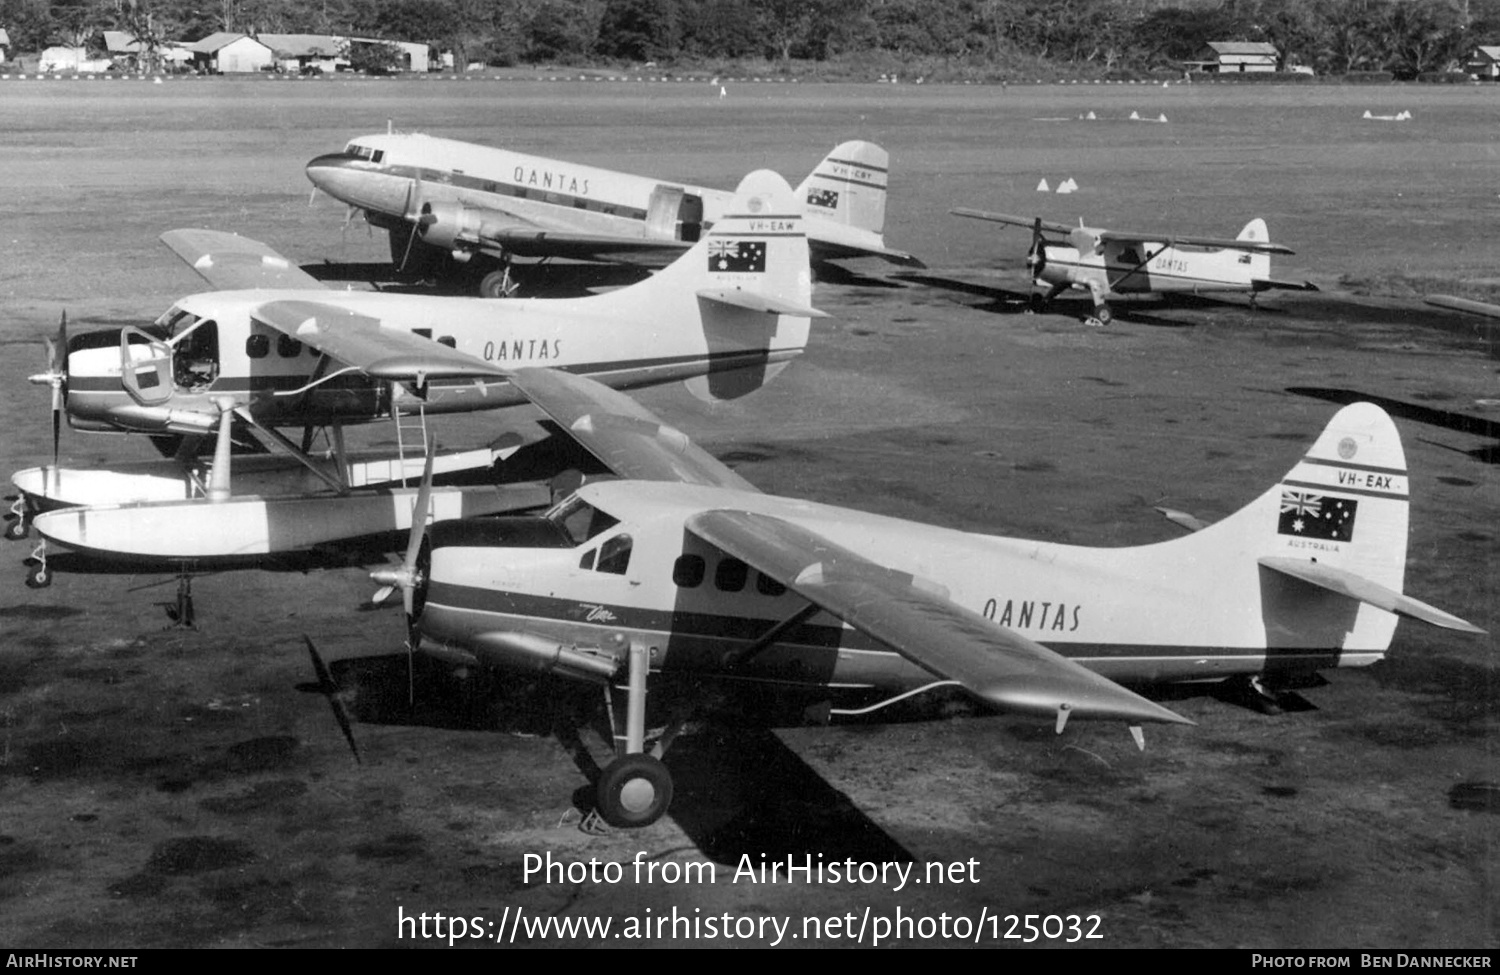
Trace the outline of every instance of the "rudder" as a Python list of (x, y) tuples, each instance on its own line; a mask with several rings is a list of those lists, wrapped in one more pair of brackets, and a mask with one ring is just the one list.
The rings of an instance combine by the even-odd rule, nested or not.
[(810, 218), (824, 220), (881, 235), (884, 229), (889, 163), (888, 153), (878, 145), (863, 141), (849, 141), (836, 146), (795, 191), (798, 208)]

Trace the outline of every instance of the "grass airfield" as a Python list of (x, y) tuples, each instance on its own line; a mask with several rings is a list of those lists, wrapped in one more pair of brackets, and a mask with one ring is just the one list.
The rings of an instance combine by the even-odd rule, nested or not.
[[(1407, 592), (1496, 631), (1496, 371), (1489, 329), (1412, 297), (1496, 278), (1495, 90), (1478, 87), (1013, 86), (1009, 88), (790, 84), (703, 84), (209, 80), (168, 82), (0, 81), (0, 184), (5, 188), (0, 453), (14, 470), (48, 460), (47, 393), (26, 383), (63, 311), (75, 330), (148, 320), (203, 283), (155, 240), (172, 227), (207, 226), (260, 238), (300, 263), (376, 266), (387, 244), (325, 198), (309, 204), (304, 162), (387, 125), (726, 188), (751, 168), (774, 167), (795, 185), (837, 141), (870, 138), (893, 156), (887, 242), (925, 258), (926, 272), (861, 261), (818, 289), (814, 342), (773, 385), (742, 401), (708, 407), (672, 386), (639, 397), (764, 489), (967, 529), (1084, 544), (1137, 544), (1177, 534), (1152, 508), (1171, 505), (1212, 521), (1247, 503), (1291, 466), (1343, 400), (1376, 397), (1398, 416), (1412, 476)], [(1143, 754), (1121, 726), (1074, 723), (1061, 738), (1044, 725), (958, 712), (939, 722), (770, 731), (702, 726), (668, 753), (678, 786), (672, 815), (642, 832), (589, 835), (578, 828), (588, 766), (551, 728), (543, 700), (422, 670), (417, 707), (408, 710), (400, 608), (361, 611), (374, 587), (363, 570), (221, 573), (196, 580), (199, 631), (163, 630), (171, 577), (61, 573), (46, 591), (23, 587), (25, 544), (5, 543), (12, 575), (0, 605), (0, 942), (33, 947), (398, 946), (397, 911), (475, 918), (698, 916), (805, 918), (1098, 915), (1096, 946), (1491, 947), (1500, 939), (1494, 641), (1402, 623), (1387, 661), (1299, 692), (1307, 708), (1269, 717), (1194, 687), (1161, 695), (1198, 728), (1147, 728)], [(1231, 236), (1254, 215), (1297, 254), (1273, 265), (1276, 277), (1312, 279), (1323, 291), (1246, 300), (1123, 301), (1107, 329), (1083, 327), (1084, 300), (1062, 300), (1053, 315), (1024, 315), (1026, 234), (948, 216), (959, 205), (1121, 229)], [(821, 854), (827, 860), (975, 863), (972, 882), (914, 885), (732, 882), (738, 864)], [(302, 635), (311, 635), (351, 688), (364, 764), (355, 765), (312, 681)], [(86, 466), (144, 458), (145, 442), (63, 432), (63, 462)], [(621, 883), (525, 878), (523, 857), (550, 854), (557, 861), (623, 863)], [(651, 863), (715, 863), (717, 883), (632, 882), (640, 853)], [(460, 417), (438, 428), (444, 445), (483, 444), (524, 415)], [(892, 936), (899, 943), (1020, 945), (1006, 920), (964, 940)], [(552, 936), (530, 945), (689, 943)], [(1071, 176), (1081, 188), (1067, 197), (1035, 191)], [(794, 943), (850, 944), (826, 928)], [(390, 442), (383, 426), (359, 432), (362, 443)]]

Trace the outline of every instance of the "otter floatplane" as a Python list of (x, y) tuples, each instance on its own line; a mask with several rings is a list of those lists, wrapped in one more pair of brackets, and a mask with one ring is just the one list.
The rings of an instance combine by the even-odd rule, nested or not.
[[(49, 345), (49, 370), (32, 379), (53, 389), (55, 462), (60, 415), (75, 429), (181, 438), (166, 469), (94, 471), (45, 467), (20, 472), (12, 479), (21, 492), (9, 537), (24, 537), (30, 525), (51, 542), (104, 557), (200, 560), (216, 555), (268, 554), (326, 541), (327, 531), (380, 530), (390, 518), (367, 521), (349, 493), (361, 485), (382, 491), (420, 473), (422, 452), (366, 462), (346, 455), (342, 426), (384, 420), (416, 426), (424, 446), (429, 415), (496, 408), (525, 402), (507, 379), (516, 368), (539, 364), (597, 376), (610, 386), (637, 387), (683, 380), (694, 394), (709, 400), (736, 398), (762, 386), (805, 348), (814, 310), (806, 237), (786, 182), (765, 170), (745, 177), (730, 213), (681, 259), (646, 281), (608, 294), (575, 299), (486, 302), (477, 299), (331, 291), (262, 244), (224, 233), (173, 230), (162, 239), (212, 283), (249, 290), (211, 292), (182, 299), (153, 325), (67, 337), (65, 326)], [(291, 498), (301, 515), (291, 522), (228, 515), (230, 442), (247, 437), (294, 460), (333, 494), (310, 506), (305, 495)], [(438, 458), (438, 470), (488, 465), (496, 455), (482, 451)], [(310, 452), (317, 431), (329, 431), (333, 461)], [(212, 471), (188, 463), (215, 437)], [(43, 543), (29, 581), (35, 586), (48, 580)], [(276, 428), (302, 427), (300, 446)], [(148, 509), (156, 530), (140, 532)]]
[[(994, 709), (1052, 719), (1060, 733), (1071, 719), (1119, 720), (1141, 744), (1143, 722), (1192, 723), (1122, 685), (1269, 675), (1373, 663), (1387, 651), (1399, 616), (1472, 633), (1477, 627), (1402, 593), (1408, 525), (1408, 476), (1398, 432), (1382, 410), (1365, 403), (1341, 409), (1292, 471), (1237, 514), (1183, 538), (1151, 545), (1105, 549), (978, 535), (763, 493), (626, 396), (579, 376), (528, 368), (511, 376), (516, 387), (623, 479), (587, 484), (540, 516), (453, 521), (414, 530), (403, 566), (381, 578), (404, 591), (412, 648), (456, 662), (599, 682), (618, 706), (617, 756), (597, 781), (597, 812), (616, 826), (645, 826), (666, 812), (674, 787), (660, 754), (682, 720), (720, 691), (778, 689), (831, 716), (865, 714), (937, 687), (956, 686)], [(647, 754), (646, 691), (685, 685), (692, 701)]]
[[(1090, 324), (1105, 325), (1113, 318), (1107, 299), (1124, 294), (1219, 293), (1248, 293), (1252, 299), (1265, 290), (1319, 290), (1310, 282), (1280, 280), (1270, 277), (1270, 254), (1293, 255), (1291, 249), (1270, 242), (1264, 219), (1252, 219), (1235, 239), (1177, 235), (1140, 234), (1061, 224), (966, 208), (954, 208), (951, 214), (1032, 229), (1032, 241), (1025, 263), (1035, 285), (1048, 287), (1046, 294), (1032, 293), (1031, 308), (1040, 313), (1063, 291), (1071, 287), (1090, 292), (1094, 305)], [(1061, 241), (1047, 239), (1047, 233), (1061, 236)]]
[[(735, 209), (731, 193), (420, 134), (387, 133), (354, 138), (343, 151), (313, 158), (305, 170), (316, 189), (363, 212), (368, 223), (388, 231), (391, 258), (400, 270), (440, 273), (458, 268), (478, 281), (481, 296), (508, 297), (517, 287), (511, 271), (512, 257), (647, 261), (674, 258)], [(794, 211), (804, 217), (814, 261), (874, 256), (899, 265), (923, 267), (912, 255), (886, 247), (883, 236), (889, 161), (884, 148), (855, 140), (838, 145), (795, 191)]]

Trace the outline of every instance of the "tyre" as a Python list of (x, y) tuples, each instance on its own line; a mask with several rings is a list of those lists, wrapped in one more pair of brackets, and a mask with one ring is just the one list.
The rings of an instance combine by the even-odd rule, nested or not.
[(640, 828), (656, 822), (668, 810), (673, 794), (673, 785), (670, 773), (662, 762), (648, 755), (638, 753), (619, 757), (605, 768), (596, 786), (596, 806), (599, 813), (610, 825), (623, 828)]

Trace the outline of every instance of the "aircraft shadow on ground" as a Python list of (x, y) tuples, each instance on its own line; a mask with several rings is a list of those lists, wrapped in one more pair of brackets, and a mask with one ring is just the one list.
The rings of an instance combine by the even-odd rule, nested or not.
[[(894, 289), (904, 288), (903, 284), (889, 277), (880, 277), (868, 275), (841, 265), (824, 262), (815, 262), (812, 266), (814, 280), (818, 283), (846, 286), (871, 287)], [(904, 275), (895, 275), (898, 279)]]
[[(674, 778), (674, 798), (668, 814), (704, 854), (719, 863), (736, 864), (747, 854), (753, 863), (820, 854), (827, 860), (912, 861), (914, 857), (766, 728), (694, 722), (670, 746), (664, 759)], [(338, 659), (329, 668), (359, 734), (358, 724), (402, 725), (554, 737), (571, 755), (585, 781), (571, 797), (581, 815), (593, 807), (593, 785), (608, 757), (609, 730), (598, 686), (563, 680), (517, 680), (476, 667), (461, 677), (453, 668), (429, 658), (399, 654)], [(318, 694), (319, 686), (310, 680), (297, 690)], [(338, 734), (330, 720), (329, 735)]]
[[(1359, 402), (1369, 402), (1380, 407), (1392, 416), (1471, 435), (1500, 441), (1500, 423), (1490, 420), (1348, 389), (1317, 387), (1289, 387), (1286, 392), (1344, 405)], [(1475, 449), (1459, 451), (1481, 462), (1491, 464), (1500, 463), (1500, 442)]]

